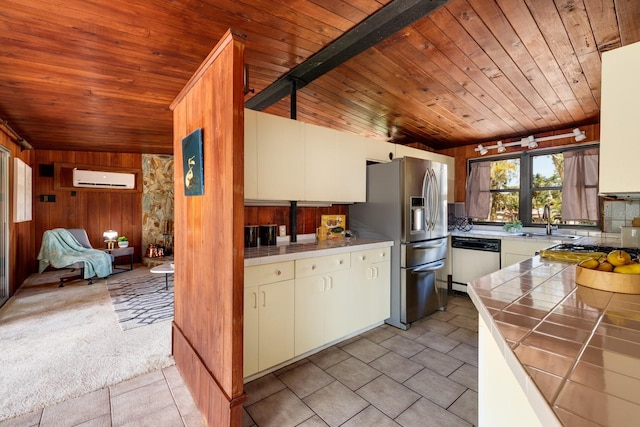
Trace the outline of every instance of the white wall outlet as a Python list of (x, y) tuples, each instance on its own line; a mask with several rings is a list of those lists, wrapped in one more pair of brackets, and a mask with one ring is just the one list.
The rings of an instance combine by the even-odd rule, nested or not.
[(282, 237), (286, 237), (286, 225), (283, 225), (279, 226), (279, 236)]

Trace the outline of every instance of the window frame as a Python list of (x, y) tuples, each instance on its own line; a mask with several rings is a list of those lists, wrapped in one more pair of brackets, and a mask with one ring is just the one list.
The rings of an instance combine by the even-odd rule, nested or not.
[[(519, 218), (524, 226), (529, 227), (544, 227), (543, 224), (533, 222), (532, 213), (532, 202), (531, 200), (533, 192), (532, 184), (533, 178), (532, 173), (534, 156), (549, 155), (571, 151), (586, 150), (594, 148), (598, 149), (599, 156), (599, 143), (587, 143), (589, 144), (560, 146), (526, 151), (516, 152), (500, 155), (487, 156), (472, 158), (467, 160), (467, 167), (466, 176), (468, 180), (471, 164), (477, 162), (488, 162), (513, 159), (519, 159), (520, 163), (520, 186), (518, 190), (504, 189), (490, 190), (491, 193), (516, 192), (519, 194)], [(601, 221), (599, 220), (592, 225), (587, 225), (561, 224), (562, 228), (571, 229), (587, 229), (591, 230), (600, 229)], [(476, 224), (500, 226), (505, 224), (505, 222), (486, 221), (481, 221), (473, 220)], [(597, 208), (599, 213), (598, 217), (601, 218), (601, 199), (600, 196)], [(546, 189), (546, 187), (535, 188), (536, 191)], [(557, 190), (559, 187), (548, 187), (552, 190)]]

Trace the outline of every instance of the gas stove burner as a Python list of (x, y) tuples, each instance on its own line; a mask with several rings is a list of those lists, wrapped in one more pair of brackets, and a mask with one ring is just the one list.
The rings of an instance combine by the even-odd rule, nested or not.
[(599, 252), (608, 253), (614, 250), (623, 250), (627, 252), (635, 258), (640, 255), (640, 248), (624, 248), (608, 246), (594, 245), (587, 245), (568, 243), (560, 243), (549, 248), (549, 249), (566, 251), (580, 253), (584, 253)]

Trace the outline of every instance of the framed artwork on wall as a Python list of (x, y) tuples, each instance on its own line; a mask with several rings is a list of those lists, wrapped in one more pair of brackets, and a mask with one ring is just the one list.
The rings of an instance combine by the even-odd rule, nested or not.
[(198, 128), (182, 139), (184, 182), (185, 196), (195, 196), (204, 194), (203, 182), (204, 178), (202, 139), (202, 129)]
[(32, 168), (28, 165), (18, 158), (14, 158), (14, 170), (13, 213), (14, 222), (23, 222), (32, 220)]

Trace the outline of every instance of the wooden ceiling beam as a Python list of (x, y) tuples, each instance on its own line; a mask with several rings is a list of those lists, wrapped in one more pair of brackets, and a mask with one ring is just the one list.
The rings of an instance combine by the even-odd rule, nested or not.
[(395, 0), (390, 3), (370, 16), (327, 46), (279, 78), (250, 99), (246, 101), (245, 107), (260, 111), (277, 102), (286, 96), (291, 94), (291, 82), (296, 81), (296, 89), (300, 89), (317, 78), (395, 33), (427, 15), (448, 2), (448, 0)]

